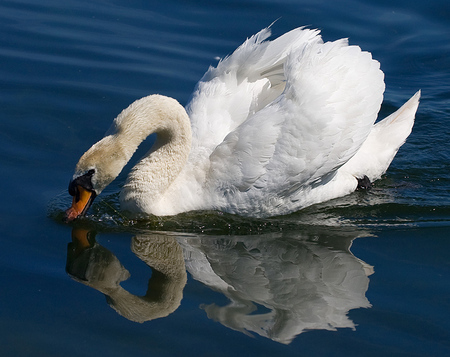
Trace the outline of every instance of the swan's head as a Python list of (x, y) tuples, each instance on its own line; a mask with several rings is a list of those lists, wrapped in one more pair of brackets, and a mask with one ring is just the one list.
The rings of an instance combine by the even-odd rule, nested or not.
[[(72, 206), (66, 212), (66, 221), (70, 221), (86, 213), (96, 196), (119, 175), (122, 169), (133, 155), (139, 145), (150, 133), (158, 133), (158, 141), (157, 148), (166, 147), (164, 152), (171, 164), (171, 170), (165, 170), (166, 178), (161, 179), (161, 170), (157, 170), (159, 166), (153, 165), (156, 178), (165, 183), (170, 175), (172, 180), (181, 170), (189, 155), (191, 144), (191, 130), (189, 117), (183, 107), (174, 99), (158, 95), (152, 95), (137, 100), (119, 114), (104, 138), (92, 146), (80, 159), (76, 167), (74, 175), (69, 185), (69, 192), (73, 197)], [(158, 155), (154, 162), (165, 167), (168, 165)], [(151, 181), (151, 175), (146, 178)]]
[(119, 174), (128, 159), (120, 142), (113, 134), (105, 137), (100, 141), (92, 146), (80, 159), (76, 166), (75, 173), (69, 184), (69, 193), (73, 198), (72, 205), (66, 212), (66, 221), (71, 221), (79, 217), (84, 215), (92, 204), (96, 196), (100, 194), (106, 186), (110, 184)]

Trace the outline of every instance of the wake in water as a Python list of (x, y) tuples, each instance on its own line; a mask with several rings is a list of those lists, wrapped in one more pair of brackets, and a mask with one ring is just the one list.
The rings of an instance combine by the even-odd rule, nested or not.
[[(446, 206), (435, 206), (407, 198), (400, 199), (398, 191), (407, 189), (409, 185), (396, 181), (397, 186), (391, 186), (392, 182), (388, 180), (382, 180), (369, 191), (359, 191), (345, 197), (310, 207), (290, 215), (261, 219), (247, 218), (215, 211), (201, 211), (185, 213), (174, 216), (161, 217), (153, 216), (132, 217), (121, 211), (119, 201), (119, 192), (107, 192), (102, 198), (98, 199), (87, 216), (71, 224), (75, 226), (87, 226), (98, 231), (130, 232), (155, 231), (167, 231), (191, 233), (239, 235), (246, 234), (258, 234), (288, 230), (305, 229), (315, 226), (342, 227), (360, 227), (381, 228), (407, 226), (449, 225), (450, 208)], [(55, 220), (60, 222), (64, 221), (65, 209), (69, 202), (66, 192), (62, 192), (51, 201), (48, 207), (48, 216)]]

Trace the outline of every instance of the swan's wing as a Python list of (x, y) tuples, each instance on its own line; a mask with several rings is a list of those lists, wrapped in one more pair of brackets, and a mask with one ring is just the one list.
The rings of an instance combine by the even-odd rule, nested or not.
[(307, 43), (320, 41), (319, 31), (299, 28), (291, 31), (272, 41), (265, 41), (270, 35), (270, 29), (266, 28), (245, 41), (233, 54), (220, 61), (216, 68), (211, 67), (199, 82), (187, 107), (188, 113), (191, 119), (193, 136), (193, 150), (200, 149), (208, 155), (221, 143), (226, 136), (244, 122), (251, 115), (267, 105), (280, 95), (284, 89), (285, 81), (283, 66), (289, 53), (298, 48), (304, 47)]
[(289, 53), (284, 68), (286, 87), (282, 95), (264, 108), (255, 113), (227, 136), (211, 155), (210, 178), (226, 195), (233, 192), (233, 201), (238, 203), (240, 194), (251, 197), (263, 197), (267, 200), (285, 198), (292, 200), (300, 199), (304, 190), (308, 190), (331, 179), (337, 170), (341, 166), (355, 154), (367, 137), (376, 118), (381, 104), (384, 88), (383, 74), (379, 68), (379, 63), (371, 58), (370, 53), (364, 52), (357, 46), (348, 46), (346, 39), (328, 43), (314, 42)]

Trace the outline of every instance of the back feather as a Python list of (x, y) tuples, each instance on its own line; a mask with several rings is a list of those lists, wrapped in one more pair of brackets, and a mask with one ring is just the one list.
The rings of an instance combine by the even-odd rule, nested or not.
[[(238, 210), (241, 202), (248, 205), (248, 201), (259, 201), (263, 196), (268, 207), (275, 205), (289, 207), (286, 201), (302, 207), (301, 201), (309, 202), (308, 192), (332, 179), (338, 169), (357, 152), (369, 134), (381, 105), (384, 88), (383, 74), (379, 68), (379, 62), (372, 60), (370, 53), (364, 52), (357, 46), (348, 46), (347, 40), (323, 43), (317, 31), (297, 29), (280, 38), (265, 46), (265, 54), (274, 54), (277, 43), (285, 45), (284, 40), (294, 35), (302, 39), (283, 49), (284, 58), (265, 57), (267, 62), (261, 60), (236, 72), (247, 73), (245, 81), (250, 78), (271, 83), (267, 77), (262, 77), (262, 73), (270, 73), (274, 79), (283, 76), (284, 80), (273, 80), (276, 86), (283, 82), (284, 90), (275, 100), (256, 112), (251, 112), (224, 140), (211, 155), (210, 176), (215, 183), (222, 182), (220, 189), (229, 199), (227, 205), (235, 205)], [(251, 209), (266, 209), (263, 203)], [(279, 64), (283, 64), (283, 73), (279, 69)], [(252, 72), (253, 67), (259, 70)]]
[(271, 34), (270, 28), (266, 28), (248, 39), (231, 55), (220, 61), (216, 68), (211, 67), (199, 82), (187, 107), (188, 113), (191, 119), (193, 136), (193, 151), (197, 148), (205, 150), (208, 155), (224, 140), (225, 136), (234, 130), (252, 115), (271, 102), (283, 92), (285, 84), (284, 66), (287, 56), (293, 49), (301, 47), (312, 41), (321, 41), (318, 30), (295, 29), (272, 41), (265, 41)]
[(418, 108), (421, 91), (418, 91), (415, 95), (408, 100), (404, 105), (395, 112), (374, 125), (367, 139), (354, 157), (342, 167), (342, 172), (348, 173), (357, 178), (361, 178), (365, 175), (372, 181), (378, 179), (385, 173), (400, 147), (402, 146), (411, 132), (414, 122), (415, 114)]

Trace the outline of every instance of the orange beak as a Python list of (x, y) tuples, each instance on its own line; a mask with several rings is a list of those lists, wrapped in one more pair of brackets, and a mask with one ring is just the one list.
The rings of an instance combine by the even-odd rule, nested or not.
[(92, 203), (96, 195), (93, 191), (86, 190), (86, 189), (79, 185), (77, 185), (77, 194), (73, 198), (72, 205), (66, 212), (66, 221), (71, 221), (77, 218), (82, 215), (84, 215)]

